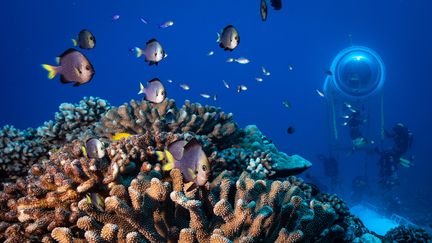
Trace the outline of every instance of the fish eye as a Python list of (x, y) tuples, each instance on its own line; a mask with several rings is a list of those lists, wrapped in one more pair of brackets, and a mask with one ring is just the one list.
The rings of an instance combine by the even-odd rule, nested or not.
[(94, 39), (91, 35), (90, 40), (94, 40)]
[(154, 54), (155, 58), (157, 56), (157, 52), (155, 52)]
[(206, 165), (202, 165), (202, 168), (205, 172), (207, 170), (207, 166)]
[(86, 70), (90, 70), (90, 66), (88, 64), (86, 67)]

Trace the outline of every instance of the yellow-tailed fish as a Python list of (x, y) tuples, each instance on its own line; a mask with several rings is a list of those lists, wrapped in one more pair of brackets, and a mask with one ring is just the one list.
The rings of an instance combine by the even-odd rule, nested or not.
[(83, 152), (84, 157), (88, 158), (88, 155), (85, 147), (83, 146), (81, 146), (82, 154)]
[(124, 138), (125, 139), (130, 138), (128, 137), (132, 136), (131, 134), (127, 133), (118, 133), (112, 136), (112, 140), (116, 141), (120, 140)]
[(90, 205), (91, 204), (97, 208), (98, 210), (103, 211), (104, 211), (105, 204), (104, 206), (104, 200), (102, 196), (98, 193), (87, 193), (86, 195), (87, 201)]

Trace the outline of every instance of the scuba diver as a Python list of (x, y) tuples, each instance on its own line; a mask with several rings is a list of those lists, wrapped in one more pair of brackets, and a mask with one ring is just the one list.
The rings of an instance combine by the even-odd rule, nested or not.
[(380, 158), (378, 162), (379, 168), (379, 178), (380, 178), (378, 182), (382, 185), (384, 189), (389, 190), (391, 190), (394, 186), (399, 185), (399, 179), (397, 171), (398, 162), (398, 158), (392, 149), (387, 150), (383, 151), (379, 151), (377, 148), (376, 152), (380, 155)]
[(386, 130), (385, 131), (386, 136), (393, 139), (394, 143), (393, 150), (399, 157), (402, 157), (408, 150), (412, 145), (413, 139), (413, 134), (405, 125), (401, 123), (397, 123), (397, 124), (393, 126), (392, 131), (390, 132)]
[(343, 118), (347, 119), (343, 124), (344, 126), (348, 126), (350, 130), (350, 137), (352, 141), (353, 145), (353, 150), (355, 150), (363, 147), (367, 144), (367, 140), (366, 139), (363, 135), (361, 131), (361, 126), (366, 123), (366, 119), (363, 118), (360, 109), (353, 108), (350, 104), (346, 103), (344, 103), (346, 109), (348, 109), (349, 113), (349, 114), (343, 116)]
[(335, 192), (335, 190), (338, 185), (340, 180), (339, 175), (339, 164), (337, 160), (334, 156), (330, 155), (328, 157), (322, 154), (318, 154), (318, 159), (322, 161), (324, 169), (324, 173), (326, 177), (330, 178), (330, 186), (331, 192)]

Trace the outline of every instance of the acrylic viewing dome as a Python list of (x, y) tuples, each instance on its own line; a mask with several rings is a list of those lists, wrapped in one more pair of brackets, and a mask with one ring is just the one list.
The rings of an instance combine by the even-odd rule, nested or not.
[(340, 94), (354, 98), (362, 98), (373, 94), (381, 89), (385, 79), (385, 68), (382, 60), (377, 53), (366, 47), (358, 46), (354, 46), (342, 50), (334, 59), (330, 69), (331, 75), (327, 78), (325, 86), (327, 86), (329, 81), (336, 90)]

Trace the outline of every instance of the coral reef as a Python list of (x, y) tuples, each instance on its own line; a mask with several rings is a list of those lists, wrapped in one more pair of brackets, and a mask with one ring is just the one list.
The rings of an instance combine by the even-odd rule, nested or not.
[(420, 243), (427, 242), (431, 242), (432, 240), (432, 236), (429, 234), (423, 229), (419, 228), (409, 227), (401, 225), (388, 231), (385, 236), (383, 242), (388, 242), (390, 243), (395, 242), (399, 243), (406, 242)]
[[(232, 242), (333, 242), (361, 240), (369, 232), (358, 218), (350, 214), (347, 205), (336, 196), (323, 194), (293, 175), (297, 174), (310, 167), (311, 163), (299, 156), (289, 156), (281, 152), (253, 125), (241, 130), (232, 119), (232, 114), (226, 114), (217, 108), (187, 102), (178, 110), (173, 100), (167, 99), (158, 105), (144, 101), (135, 101), (116, 107), (109, 107), (108, 102), (95, 98), (81, 100), (79, 105), (62, 105), (55, 122), (48, 122), (36, 130), (30, 130), (32, 136), (22, 138), (18, 143), (22, 144), (41, 140), (44, 147), (39, 156), (29, 158), (27, 176), (10, 183), (4, 183), (0, 196), (0, 240), (7, 242), (32, 241), (43, 242)], [(166, 172), (161, 169), (164, 161), (157, 158), (156, 151), (164, 151), (171, 143), (180, 139), (188, 141), (195, 138), (200, 142), (212, 168), (212, 177), (203, 187), (184, 181), (181, 172), (177, 169)], [(86, 157), (82, 149), (89, 137), (97, 137), (102, 141), (105, 156), (99, 159)], [(118, 132), (129, 132), (132, 136), (111, 142), (111, 137)]]
[(85, 97), (77, 104), (64, 103), (59, 106), (60, 111), (55, 114), (55, 121), (48, 121), (36, 129), (30, 128), (22, 131), (10, 126), (5, 126), (0, 132), (0, 175), (2, 180), (25, 174), (31, 165), (47, 157), (48, 152), (59, 148), (64, 144), (78, 138), (83, 138), (86, 133), (90, 136), (100, 118), (110, 107), (107, 101), (96, 97)]

